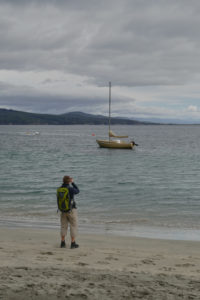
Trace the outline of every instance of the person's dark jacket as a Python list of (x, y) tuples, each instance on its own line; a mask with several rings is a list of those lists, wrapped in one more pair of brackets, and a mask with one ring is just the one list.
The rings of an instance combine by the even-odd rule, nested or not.
[(70, 183), (72, 184), (62, 184), (62, 187), (65, 187), (69, 189), (70, 198), (72, 202), (72, 208), (77, 208), (77, 207), (76, 203), (74, 199), (74, 195), (78, 194), (80, 192), (79, 189), (75, 183)]

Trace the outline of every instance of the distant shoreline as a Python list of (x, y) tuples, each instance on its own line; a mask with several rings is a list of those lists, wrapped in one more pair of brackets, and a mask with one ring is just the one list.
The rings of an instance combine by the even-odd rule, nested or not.
[[(28, 112), (11, 110), (7, 109), (0, 109), (0, 125), (108, 125), (108, 117), (103, 115), (96, 115), (80, 112), (71, 112), (59, 115), (49, 114), (30, 113)], [(147, 125), (145, 126), (152, 125), (179, 125), (177, 126), (184, 125), (200, 125), (200, 123), (192, 123), (166, 122), (156, 122), (137, 120), (130, 119), (122, 117), (111, 117), (111, 126), (118, 125)]]
[[(81, 112), (71, 112), (63, 114), (58, 115), (46, 114), (31, 113), (27, 112), (19, 111), (4, 109), (0, 109), (0, 125), (108, 125), (108, 117), (101, 115), (94, 115)], [(138, 121), (124, 118), (112, 117), (112, 122), (111, 120), (112, 125), (161, 125), (160, 123), (146, 122), (142, 121)]]
[[(81, 124), (76, 123), (78, 124), (0, 124), (0, 126), (26, 126), (30, 125), (35, 126), (80, 126), (78, 125), (85, 126), (93, 125), (96, 126), (103, 126), (101, 125), (107, 126), (107, 124), (95, 124), (91, 123), (85, 124), (87, 123)], [(192, 124), (185, 123), (185, 124), (172, 123), (174, 124), (161, 123), (157, 124), (153, 123), (148, 123), (150, 124), (112, 124), (112, 126), (118, 126), (116, 125), (127, 126), (161, 126), (200, 126), (200, 122), (199, 124), (193, 123), (195, 124), (190, 123)]]

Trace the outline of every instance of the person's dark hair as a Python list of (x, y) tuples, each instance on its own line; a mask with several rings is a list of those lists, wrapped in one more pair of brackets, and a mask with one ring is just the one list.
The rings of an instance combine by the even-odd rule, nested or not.
[(63, 179), (63, 183), (68, 184), (70, 183), (71, 179), (71, 177), (69, 176), (64, 176)]

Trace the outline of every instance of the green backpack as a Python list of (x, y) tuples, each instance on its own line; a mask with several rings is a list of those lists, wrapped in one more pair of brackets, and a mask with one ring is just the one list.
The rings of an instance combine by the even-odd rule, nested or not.
[(69, 191), (69, 189), (65, 187), (61, 187), (57, 189), (57, 201), (58, 209), (62, 212), (69, 212), (71, 209), (71, 201)]

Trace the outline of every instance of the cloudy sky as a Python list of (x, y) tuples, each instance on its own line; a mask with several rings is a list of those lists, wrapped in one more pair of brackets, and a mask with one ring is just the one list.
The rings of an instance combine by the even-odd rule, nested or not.
[(71, 111), (81, 111), (94, 114), (108, 114), (108, 82), (112, 81), (112, 115), (140, 119), (151, 119), (174, 120), (188, 122), (200, 122), (200, 0), (0, 0), (0, 108), (6, 108), (34, 112), (59, 114)]

